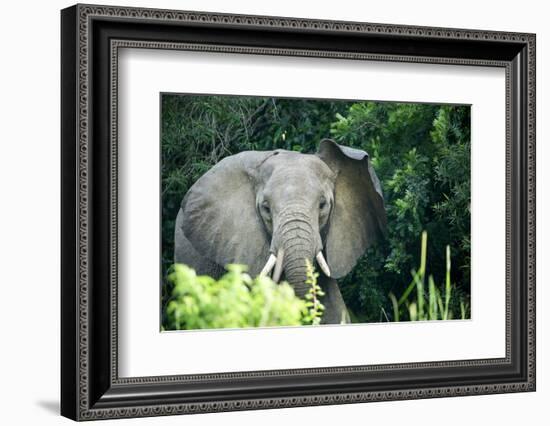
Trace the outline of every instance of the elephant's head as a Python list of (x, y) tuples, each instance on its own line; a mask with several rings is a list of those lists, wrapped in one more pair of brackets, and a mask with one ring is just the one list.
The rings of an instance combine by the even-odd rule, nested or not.
[(282, 271), (286, 280), (294, 287), (297, 294), (303, 296), (306, 291), (306, 259), (315, 259), (325, 275), (340, 278), (349, 272), (366, 249), (385, 228), (386, 217), (380, 184), (364, 151), (341, 146), (326, 138), (320, 144), (318, 152), (313, 155), (282, 150), (270, 151), (249, 151), (225, 158), (199, 179), (189, 191), (182, 203), (184, 233), (199, 254), (218, 264), (239, 263), (248, 265), (251, 274), (268, 273), (274, 268), (274, 280), (278, 279)]

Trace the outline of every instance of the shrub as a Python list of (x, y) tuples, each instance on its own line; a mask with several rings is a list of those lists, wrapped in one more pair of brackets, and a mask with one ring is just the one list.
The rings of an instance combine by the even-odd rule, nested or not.
[(318, 275), (309, 264), (308, 281), (310, 288), (305, 301), (296, 296), (292, 287), (286, 282), (277, 284), (267, 277), (259, 276), (253, 279), (245, 272), (245, 267), (241, 265), (227, 265), (228, 272), (218, 280), (208, 276), (197, 276), (194, 270), (184, 264), (175, 264), (168, 278), (173, 284), (171, 295), (164, 310), (164, 329), (170, 330), (282, 326), (315, 325), (320, 323), (324, 306), (317, 300), (322, 294), (316, 279)]

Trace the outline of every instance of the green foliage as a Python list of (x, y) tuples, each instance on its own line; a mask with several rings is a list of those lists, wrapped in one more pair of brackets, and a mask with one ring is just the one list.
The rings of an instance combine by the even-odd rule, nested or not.
[(318, 297), (322, 295), (316, 281), (317, 274), (310, 265), (308, 277), (310, 288), (307, 301), (298, 298), (289, 284), (284, 282), (279, 284), (274, 283), (270, 278), (258, 276), (254, 279), (245, 273), (246, 267), (242, 265), (227, 265), (228, 272), (218, 280), (208, 276), (197, 276), (194, 270), (185, 265), (175, 264), (168, 278), (173, 284), (171, 296), (167, 303), (164, 315), (163, 328), (168, 330), (260, 327), (275, 326), (318, 325), (322, 317), (323, 307), (318, 301)]
[[(162, 249), (163, 271), (167, 271), (173, 262), (173, 235), (174, 223), (182, 198), (190, 187), (201, 175), (224, 157), (246, 150), (268, 150), (280, 148), (308, 153), (315, 152), (321, 139), (331, 137), (339, 143), (367, 151), (382, 185), (388, 218), (387, 238), (368, 250), (349, 274), (338, 282), (353, 322), (371, 322), (392, 320), (392, 303), (387, 294), (402, 294), (408, 287), (410, 280), (409, 272), (421, 262), (417, 247), (418, 236), (425, 230), (430, 234), (426, 262), (433, 276), (446, 276), (446, 258), (439, 248), (447, 246), (452, 247), (453, 265), (451, 280), (455, 285), (453, 293), (467, 298), (470, 293), (470, 106), (387, 102), (314, 100), (232, 96), (198, 96), (162, 95)], [(172, 294), (173, 283), (166, 279), (163, 288), (163, 307)]]
[[(393, 308), (393, 321), (401, 321), (405, 320), (415, 321), (438, 320), (449, 320), (459, 317), (462, 319), (469, 317), (469, 303), (460, 295), (456, 295), (451, 284), (451, 253), (450, 246), (446, 245), (446, 260), (445, 283), (441, 289), (436, 285), (432, 274), (428, 276), (428, 288), (426, 292), (427, 231), (422, 233), (420, 262), (420, 269), (411, 271), (413, 279), (403, 294), (398, 300), (393, 293), (389, 294)], [(453, 305), (459, 304), (460, 309), (460, 315), (456, 315)], [(416, 294), (412, 292), (416, 289)]]
[(452, 246), (454, 262), (457, 267), (452, 272), (452, 281), (457, 283), (457, 291), (467, 295), (470, 291), (470, 205), (470, 108), (465, 106), (367, 102), (353, 104), (346, 115), (339, 116), (332, 126), (331, 135), (340, 143), (360, 148), (368, 152), (383, 189), (388, 219), (388, 230), (386, 240), (372, 248), (361, 258), (354, 271), (341, 281), (345, 301), (360, 321), (383, 321), (391, 310), (387, 296), (389, 292), (402, 293), (408, 281), (408, 273), (420, 260), (416, 248), (417, 238), (425, 228), (431, 235), (428, 263), (436, 276), (445, 273), (445, 257), (436, 249), (448, 245)]

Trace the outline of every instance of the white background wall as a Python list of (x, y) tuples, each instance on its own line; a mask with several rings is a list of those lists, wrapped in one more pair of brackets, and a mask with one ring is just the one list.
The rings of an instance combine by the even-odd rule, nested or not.
[[(59, 392), (59, 213), (59, 62), (59, 10), (73, 3), (65, 1), (53, 0), (48, 2), (28, 1), (12, 2), (2, 4), (0, 82), (0, 328), (0, 423), (5, 424), (68, 424), (68, 420), (58, 416)], [(546, 284), (549, 279), (550, 238), (548, 222), (550, 203), (545, 186), (550, 185), (550, 169), (546, 164), (550, 151), (548, 146), (550, 103), (548, 84), (550, 73), (550, 29), (542, 0), (507, 1), (387, 1), (381, 2), (272, 0), (267, 2), (247, 0), (152, 0), (112, 1), (104, 0), (104, 4), (196, 10), (436, 26), (533, 32), (537, 33), (537, 112), (538, 167), (537, 240), (538, 266), (537, 313), (538, 391), (534, 393), (332, 406), (147, 419), (118, 420), (119, 424), (179, 424), (198, 425), (317, 424), (429, 424), (466, 425), (489, 421), (494, 425), (535, 424), (549, 424), (550, 381), (549, 354), (550, 316), (545, 311), (550, 302)]]

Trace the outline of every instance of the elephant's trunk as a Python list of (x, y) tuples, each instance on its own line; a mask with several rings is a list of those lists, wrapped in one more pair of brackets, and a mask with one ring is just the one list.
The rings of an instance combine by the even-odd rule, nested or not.
[(312, 261), (315, 255), (315, 251), (318, 245), (318, 238), (311, 224), (311, 220), (304, 214), (295, 213), (279, 227), (279, 245), (284, 254), (282, 265), (286, 279), (294, 288), (296, 295), (303, 298), (309, 289), (306, 283), (306, 260)]

